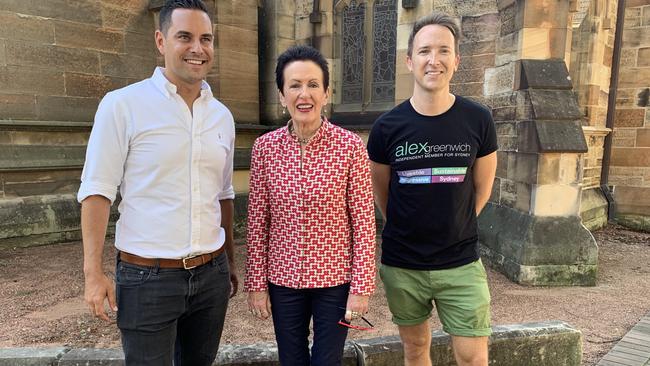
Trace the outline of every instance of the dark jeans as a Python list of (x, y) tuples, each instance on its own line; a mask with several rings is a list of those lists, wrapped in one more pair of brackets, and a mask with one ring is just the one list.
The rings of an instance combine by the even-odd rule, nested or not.
[[(332, 366), (341, 365), (344, 345), (348, 328), (337, 324), (340, 319), (344, 317), (349, 289), (349, 284), (325, 288), (301, 289), (295, 289), (279, 286), (269, 283), (269, 292), (272, 308), (272, 313), (280, 363), (284, 366)], [(309, 326), (312, 316), (314, 333), (313, 344), (310, 357), (308, 345)]]
[(188, 270), (137, 266), (118, 260), (116, 267), (116, 291), (118, 307), (117, 324), (121, 332), (126, 365), (148, 365), (165, 366), (172, 365), (173, 358), (175, 366), (211, 365), (216, 356), (223, 327), (230, 289), (230, 283), (227, 257), (224, 252), (207, 264)]

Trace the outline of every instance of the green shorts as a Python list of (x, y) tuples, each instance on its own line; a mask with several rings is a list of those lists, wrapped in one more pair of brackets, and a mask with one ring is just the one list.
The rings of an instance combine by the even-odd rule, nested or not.
[(395, 324), (403, 326), (418, 325), (430, 318), (434, 302), (444, 331), (451, 335), (468, 337), (487, 336), (491, 335), (490, 318), (490, 297), (486, 273), (480, 259), (474, 262), (455, 268), (440, 270), (414, 270), (388, 266), (382, 264), (380, 268), (380, 276), (383, 281), (388, 304)]

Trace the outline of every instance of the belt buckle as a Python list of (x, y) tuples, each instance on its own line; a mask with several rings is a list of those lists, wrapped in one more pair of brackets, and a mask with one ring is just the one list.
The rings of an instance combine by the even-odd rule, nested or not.
[(193, 266), (188, 265), (186, 261), (197, 257), (198, 256), (194, 256), (192, 257), (188, 257), (182, 258), (183, 268), (187, 270), (192, 269), (196, 267), (197, 267), (197, 265), (193, 265)]

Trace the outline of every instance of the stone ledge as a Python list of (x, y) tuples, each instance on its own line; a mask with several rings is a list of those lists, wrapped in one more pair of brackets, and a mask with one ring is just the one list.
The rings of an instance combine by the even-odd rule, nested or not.
[[(84, 165), (86, 149), (86, 145), (68, 146), (46, 145), (0, 145), (0, 172), (9, 171), (57, 170), (62, 169), (81, 169)], [(252, 148), (236, 148), (234, 158), (234, 170), (249, 170)]]
[[(490, 364), (502, 366), (519, 366), (523, 364), (533, 364), (537, 366), (577, 366), (581, 364), (582, 350), (582, 339), (581, 332), (561, 321), (548, 321), (546, 322), (493, 326), (493, 334), (490, 338)], [(0, 366), (11, 365), (37, 365), (68, 366), (81, 364), (90, 366), (99, 365), (123, 365), (123, 352), (119, 349), (83, 349), (49, 348), (44, 349), (30, 348), (0, 349)], [(380, 366), (392, 366), (402, 363), (402, 347), (398, 336), (387, 336), (346, 342), (343, 365), (350, 366), (361, 364)], [(276, 343), (267, 342), (245, 345), (225, 345), (221, 347), (214, 365), (238, 366), (243, 365), (256, 365), (273, 366), (278, 365)], [(449, 346), (450, 336), (440, 331), (433, 331), (432, 336), (431, 356), (434, 366), (454, 365), (452, 352)]]

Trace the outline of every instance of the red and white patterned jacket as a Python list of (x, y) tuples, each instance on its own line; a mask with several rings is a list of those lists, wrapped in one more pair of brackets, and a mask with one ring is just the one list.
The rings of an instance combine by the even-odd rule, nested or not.
[(286, 126), (259, 137), (253, 147), (250, 175), (247, 246), (248, 252), (246, 264), (245, 291), (261, 291), (267, 289), (267, 281), (277, 285), (296, 289), (330, 287), (350, 282), (350, 294), (369, 295), (375, 290), (375, 225), (373, 199), (368, 157), (364, 143), (357, 135), (324, 120), (321, 127), (308, 143), (301, 158), (300, 145)]

